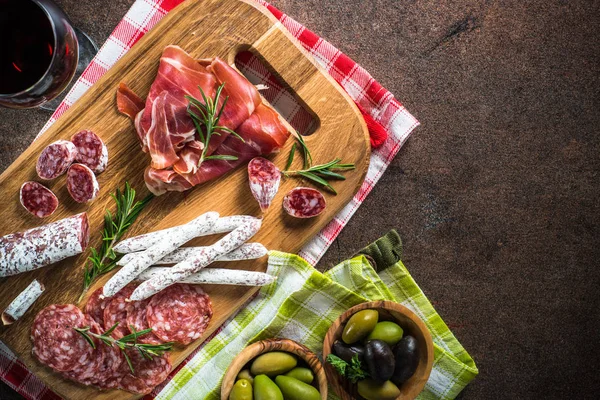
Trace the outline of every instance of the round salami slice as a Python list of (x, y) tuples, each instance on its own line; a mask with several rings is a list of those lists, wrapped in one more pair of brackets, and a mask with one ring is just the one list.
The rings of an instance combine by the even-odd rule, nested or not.
[(147, 394), (151, 392), (153, 388), (165, 380), (171, 371), (172, 365), (170, 360), (169, 353), (165, 353), (161, 356), (154, 356), (150, 359), (144, 357), (136, 350), (126, 350), (134, 370), (133, 375), (130, 370), (123, 376), (119, 383), (119, 387), (124, 390), (134, 393), (141, 394)]
[(309, 218), (314, 217), (322, 213), (326, 207), (326, 202), (324, 197), (318, 190), (305, 187), (298, 187), (293, 189), (284, 197), (283, 204), (284, 210), (290, 215), (297, 218)]
[(58, 371), (64, 372), (74, 370), (78, 365), (87, 363), (93, 355), (93, 349), (80, 333), (76, 332), (73, 328), (78, 327), (84, 327), (89, 322), (79, 308), (70, 304), (64, 305), (50, 305), (39, 312), (33, 323), (31, 331), (31, 338), (33, 342), (33, 347), (32, 351), (39, 361)]
[(171, 341), (186, 345), (198, 338), (204, 333), (212, 316), (212, 305), (209, 297), (200, 287), (187, 284), (173, 284), (152, 297), (147, 307), (147, 320), (154, 333), (165, 342)]
[(127, 323), (127, 302), (125, 301), (131, 294), (137, 285), (135, 284), (129, 284), (119, 291), (116, 295), (109, 299), (109, 301), (106, 305), (103, 316), (105, 330), (110, 329), (116, 322), (120, 323), (112, 333), (112, 336), (118, 339), (129, 334), (130, 332)]
[(272, 162), (262, 157), (256, 157), (249, 162), (248, 167), (248, 172), (250, 188), (253, 195), (258, 202), (262, 212), (266, 212), (279, 188), (281, 177), (281, 172)]
[(67, 176), (67, 188), (69, 193), (74, 200), (79, 203), (85, 203), (95, 199), (99, 191), (99, 186), (94, 173), (90, 168), (82, 164), (74, 164), (68, 169)]
[(71, 142), (77, 147), (77, 154), (75, 158), (76, 162), (83, 164), (90, 168), (94, 173), (98, 174), (104, 171), (108, 162), (108, 151), (106, 146), (103, 142), (94, 132), (88, 130), (84, 130), (77, 133), (71, 138)]
[[(146, 299), (147, 300), (129, 302), (127, 305), (127, 327), (133, 326), (136, 331), (141, 331), (149, 328), (147, 320), (147, 314), (146, 310), (150, 300)], [(162, 343), (162, 340), (152, 332), (139, 337), (138, 337), (137, 341), (141, 343), (154, 344)]]
[(31, 214), (39, 218), (43, 218), (52, 215), (56, 210), (59, 204), (59, 202), (55, 194), (49, 189), (37, 182), (33, 181), (24, 182), (20, 189), (20, 201), (23, 207)]
[(75, 146), (72, 142), (64, 140), (59, 140), (47, 146), (42, 152), (37, 160), (36, 169), (38, 176), (42, 179), (49, 180), (54, 179), (63, 174), (73, 162), (77, 154), (77, 150)]
[[(107, 353), (105, 350), (106, 346), (97, 339), (93, 339), (95, 344), (91, 357), (86, 362), (78, 364), (73, 370), (64, 372), (63, 375), (67, 378), (83, 384), (90, 385), (96, 380), (99, 372), (104, 362), (105, 357)], [(88, 314), (85, 320), (85, 326), (90, 326), (90, 332), (98, 334), (102, 332), (101, 326), (94, 321)]]
[(87, 301), (85, 308), (85, 312), (96, 322), (103, 327), (104, 325), (104, 310), (107, 304), (112, 298), (101, 298), (102, 292), (102, 288), (98, 288), (98, 289), (94, 291)]

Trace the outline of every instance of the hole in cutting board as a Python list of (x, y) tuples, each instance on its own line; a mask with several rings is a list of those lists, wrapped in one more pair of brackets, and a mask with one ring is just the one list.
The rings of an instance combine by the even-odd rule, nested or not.
[(318, 127), (319, 123), (317, 118), (288, 86), (277, 76), (275, 72), (258, 57), (250, 51), (240, 51), (235, 58), (235, 66), (249, 81), (255, 85), (264, 85), (268, 88), (259, 91), (262, 95), (289, 124), (299, 133), (304, 136), (308, 136), (315, 132)]

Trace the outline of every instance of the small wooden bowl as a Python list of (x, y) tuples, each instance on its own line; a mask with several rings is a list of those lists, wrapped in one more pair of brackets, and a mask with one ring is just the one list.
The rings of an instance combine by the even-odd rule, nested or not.
[(328, 391), (327, 380), (322, 364), (316, 355), (305, 346), (289, 339), (273, 338), (254, 343), (245, 348), (232, 362), (228, 368), (223, 379), (221, 387), (221, 400), (228, 400), (231, 391), (235, 383), (238, 373), (253, 359), (261, 354), (273, 351), (281, 351), (290, 353), (296, 355), (306, 363), (312, 370), (316, 378), (316, 383), (320, 392), (322, 400), (326, 400)]
[[(337, 340), (341, 340), (342, 333), (346, 323), (352, 315), (361, 310), (370, 309), (379, 311), (379, 321), (391, 321), (396, 322), (403, 328), (405, 333), (415, 337), (418, 343), (420, 360), (414, 375), (400, 387), (401, 395), (395, 400), (407, 400), (414, 399), (423, 389), (430, 375), (434, 359), (434, 354), (432, 338), (428, 329), (419, 317), (405, 307), (397, 303), (389, 301), (377, 301), (364, 303), (354, 306), (345, 312), (332, 324), (325, 337), (323, 349), (323, 360), (332, 352), (333, 343)], [(356, 385), (339, 375), (329, 363), (325, 361), (325, 369), (329, 382), (335, 391), (342, 400), (349, 400), (363, 398), (358, 394)]]

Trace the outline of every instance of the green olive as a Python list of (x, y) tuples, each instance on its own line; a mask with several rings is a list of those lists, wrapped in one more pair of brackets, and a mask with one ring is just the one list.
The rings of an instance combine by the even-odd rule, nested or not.
[(310, 384), (314, 381), (314, 376), (312, 370), (308, 368), (300, 367), (296, 367), (290, 371), (285, 374), (285, 376), (291, 377), (299, 380), (305, 383)]
[(260, 374), (255, 377), (254, 388), (254, 400), (284, 400), (281, 390), (268, 376)]
[(378, 321), (379, 316), (377, 310), (362, 310), (351, 316), (346, 325), (343, 331), (342, 338), (343, 341), (348, 344), (352, 344), (366, 337), (375, 327)]
[(253, 375), (265, 374), (270, 377), (286, 373), (297, 366), (297, 359), (291, 354), (283, 352), (268, 352), (257, 357), (252, 363), (250, 370)]
[(252, 385), (249, 380), (244, 379), (240, 379), (235, 383), (229, 396), (229, 400), (253, 400), (253, 390)]
[(285, 400), (320, 400), (321, 396), (318, 390), (314, 387), (297, 379), (283, 375), (279, 375), (275, 380), (277, 385), (281, 390), (284, 396)]
[(238, 380), (245, 379), (249, 381), (252, 385), (254, 383), (254, 379), (249, 369), (245, 369), (241, 371), (238, 374), (236, 379)]
[(378, 383), (370, 379), (366, 379), (358, 382), (357, 386), (358, 388), (358, 393), (367, 400), (394, 400), (400, 395), (400, 391), (396, 385), (389, 381), (382, 383)]
[(389, 321), (381, 321), (383, 322), (378, 322), (372, 332), (368, 335), (366, 340), (373, 340), (377, 339), (386, 342), (388, 345), (393, 346), (398, 343), (403, 336), (403, 329), (397, 324), (393, 322)]

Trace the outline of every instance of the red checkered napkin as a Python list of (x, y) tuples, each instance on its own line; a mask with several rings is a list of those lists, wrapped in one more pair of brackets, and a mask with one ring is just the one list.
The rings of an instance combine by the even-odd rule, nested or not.
[[(329, 43), (264, 1), (255, 0), (267, 8), (292, 33), (323, 68), (339, 83), (361, 108), (370, 130), (373, 147), (369, 169), (365, 181), (357, 194), (314, 239), (301, 250), (300, 255), (312, 264), (316, 264), (375, 185), (411, 132), (419, 123), (395, 98), (360, 66)], [(42, 130), (40, 135), (52, 124), (156, 23), (183, 0), (137, 0), (102, 47), (96, 57), (84, 72)], [(300, 133), (311, 129), (312, 119), (253, 56), (246, 53), (238, 56), (238, 65), (253, 83), (265, 83), (270, 89), (261, 92), (265, 97)], [(0, 378), (19, 393), (29, 399), (55, 399), (59, 398), (25, 367), (4, 344), (0, 342)]]

